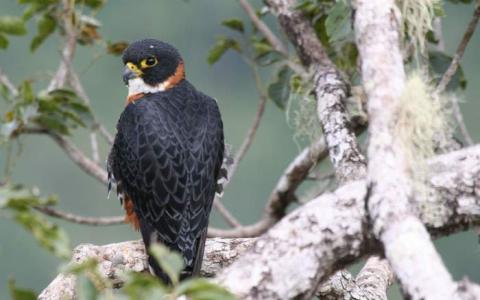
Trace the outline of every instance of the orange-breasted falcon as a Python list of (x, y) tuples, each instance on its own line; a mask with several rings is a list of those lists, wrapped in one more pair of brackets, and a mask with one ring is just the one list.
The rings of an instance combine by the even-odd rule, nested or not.
[[(219, 109), (215, 100), (199, 91), (185, 79), (184, 64), (179, 52), (172, 45), (153, 39), (146, 39), (132, 43), (123, 53), (125, 68), (123, 79), (128, 86), (127, 104), (118, 121), (116, 137), (108, 159), (109, 178), (117, 184), (117, 192), (126, 212), (126, 221), (141, 231), (142, 237), (147, 249), (155, 241), (161, 242), (171, 249), (179, 252), (183, 256), (186, 267), (182, 273), (182, 278), (198, 274), (202, 261), (210, 211), (212, 206), (224, 153), (223, 127)], [(168, 279), (154, 259), (149, 256), (148, 261), (152, 272), (167, 283)]]

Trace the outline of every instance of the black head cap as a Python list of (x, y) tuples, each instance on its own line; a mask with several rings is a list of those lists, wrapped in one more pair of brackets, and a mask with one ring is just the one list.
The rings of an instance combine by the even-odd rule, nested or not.
[[(179, 64), (183, 63), (182, 59), (177, 49), (167, 43), (154, 39), (143, 39), (130, 44), (124, 52), (122, 58), (124, 64), (132, 63), (138, 67), (142, 72), (140, 76), (144, 81), (146, 83), (150, 85), (155, 85), (163, 82), (175, 73)], [(145, 60), (154, 61), (152, 58), (156, 61), (154, 65), (150, 67), (144, 65), (142, 68), (142, 60), (145, 65)]]

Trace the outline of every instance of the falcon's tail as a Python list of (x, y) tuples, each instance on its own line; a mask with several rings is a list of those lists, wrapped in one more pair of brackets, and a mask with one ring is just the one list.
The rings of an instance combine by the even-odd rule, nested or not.
[[(203, 259), (204, 250), (206, 237), (207, 237), (207, 228), (201, 234), (197, 240), (195, 246), (196, 251), (192, 262), (184, 268), (180, 275), (180, 281), (190, 277), (199, 275)], [(148, 254), (148, 264), (150, 272), (157, 277), (166, 284), (171, 284), (171, 281), (169, 277), (162, 269), (154, 257)], [(155, 230), (149, 226), (145, 226), (141, 224), (140, 228), (142, 236), (146, 249), (148, 249), (152, 243), (159, 241), (156, 237)]]

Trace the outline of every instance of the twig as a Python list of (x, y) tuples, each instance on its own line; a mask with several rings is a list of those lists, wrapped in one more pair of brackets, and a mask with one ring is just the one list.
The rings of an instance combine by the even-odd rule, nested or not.
[(264, 113), (265, 109), (266, 102), (268, 97), (265, 93), (256, 65), (252, 63), (250, 63), (255, 81), (257, 90), (259, 94), (259, 101), (256, 112), (254, 120), (245, 137), (239, 149), (235, 155), (233, 163), (230, 167), (228, 171), (228, 175), (230, 180), (224, 184), (224, 188), (227, 186), (236, 171), (239, 163), (243, 158), (249, 149), (254, 139)]
[(276, 51), (288, 57), (288, 50), (284, 45), (275, 35), (270, 29), (257, 15), (255, 11), (252, 7), (247, 0), (239, 0), (240, 4), (247, 14), (256, 28), (261, 32)]
[(227, 223), (228, 224), (232, 227), (233, 227), (237, 228), (242, 226), (242, 225), (230, 212), (223, 204), (216, 195), (214, 199), (213, 205), (216, 209), (221, 215)]
[(436, 93), (440, 93), (444, 91), (449, 83), (456, 72), (460, 61), (471, 38), (475, 30), (479, 20), (480, 16), (480, 6), (478, 3), (475, 10), (471, 20), (467, 27), (467, 28), (452, 60), (449, 66), (443, 75), (436, 89)]
[(312, 167), (319, 161), (325, 158), (328, 154), (323, 137), (309, 147), (305, 149), (291, 162), (282, 175), (274, 188), (266, 205), (264, 213), (261, 219), (254, 224), (228, 230), (215, 228), (209, 228), (209, 236), (222, 237), (254, 237), (263, 233), (280, 220), (285, 214), (287, 207), (296, 200), (295, 192), (302, 182), (304, 181)]
[(65, 44), (62, 51), (62, 60), (55, 74), (49, 84), (47, 90), (51, 91), (64, 86), (70, 71), (71, 66), (71, 62), (74, 56), (76, 45), (76, 30), (73, 21), (74, 7), (75, 3), (71, 0), (62, 0), (63, 6), (63, 16), (62, 16), (66, 37)]
[(116, 225), (125, 223), (125, 216), (103, 217), (89, 217), (81, 216), (59, 210), (51, 207), (45, 206), (35, 206), (34, 208), (39, 211), (49, 216), (65, 220), (73, 223), (86, 225), (99, 226)]
[(4, 84), (8, 89), (10, 92), (14, 97), (18, 95), (18, 91), (15, 86), (10, 80), (6, 74), (0, 67), (0, 83)]
[[(459, 63), (471, 38), (472, 37), (478, 23), (480, 16), (480, 4), (477, 5), (472, 18), (467, 28), (452, 60), (448, 68), (443, 75), (436, 89), (436, 93), (441, 93), (444, 91), (458, 69)], [(474, 143), (472, 138), (468, 130), (464, 121), (458, 101), (458, 97), (450, 97), (453, 110), (453, 114), (459, 127), (460, 132), (462, 135), (467, 145), (473, 145)]]
[(98, 131), (103, 138), (111, 145), (113, 145), (114, 139), (111, 133), (107, 130), (103, 124), (99, 123), (96, 124)]
[(64, 137), (46, 129), (38, 128), (25, 128), (16, 134), (46, 134), (52, 138), (64, 151), (70, 158), (74, 162), (83, 170), (88, 174), (92, 176), (102, 183), (106, 185), (107, 183), (107, 172), (99, 165), (97, 163), (90, 159), (69, 140)]

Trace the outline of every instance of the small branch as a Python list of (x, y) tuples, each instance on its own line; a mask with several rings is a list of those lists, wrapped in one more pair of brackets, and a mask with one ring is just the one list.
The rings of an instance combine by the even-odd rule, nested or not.
[(64, 151), (70, 158), (76, 164), (83, 170), (88, 174), (92, 176), (102, 183), (106, 185), (107, 183), (107, 172), (100, 166), (97, 163), (90, 159), (69, 140), (62, 136), (51, 131), (45, 129), (37, 128), (26, 128), (17, 134), (46, 134), (52, 138)]
[(242, 225), (230, 212), (223, 204), (216, 195), (214, 199), (213, 205), (221, 215), (227, 223), (228, 224), (232, 227), (233, 227), (237, 228), (242, 226)]
[(75, 27), (73, 23), (74, 7), (75, 3), (71, 0), (62, 0), (63, 8), (63, 14), (62, 16), (65, 33), (66, 38), (64, 47), (62, 51), (62, 60), (55, 74), (49, 84), (47, 90), (50, 91), (63, 87), (65, 84), (69, 75), (72, 64), (71, 63), (73, 59), (75, 51), (76, 45), (76, 31)]
[(96, 126), (98, 129), (98, 131), (103, 138), (107, 141), (109, 145), (113, 145), (114, 139), (111, 133), (105, 128), (103, 124), (99, 123), (97, 123)]
[(76, 215), (46, 206), (35, 206), (34, 208), (39, 211), (46, 215), (57, 218), (62, 219), (66, 221), (78, 224), (86, 225), (99, 226), (103, 226), (123, 224), (125, 219), (124, 216), (106, 217), (87, 217)]
[(359, 273), (355, 280), (359, 288), (365, 292), (367, 296), (367, 299), (372, 300), (374, 299), (379, 300), (387, 300), (387, 296), (386, 292), (389, 286), (393, 283), (394, 275), (387, 261), (377, 256), (372, 256), (374, 257), (369, 258), (364, 266)]
[(0, 83), (4, 84), (13, 96), (15, 97), (18, 95), (18, 91), (15, 86), (10, 80), (4, 71), (0, 68)]
[(477, 4), (472, 18), (466, 30), (453, 58), (451, 63), (446, 71), (442, 77), (436, 89), (437, 93), (440, 93), (444, 91), (454, 75), (458, 69), (459, 63), (471, 38), (472, 37), (477, 25), (480, 18), (480, 5)]
[(267, 40), (276, 51), (288, 57), (288, 50), (284, 45), (275, 35), (270, 29), (257, 15), (253, 7), (249, 4), (247, 0), (239, 0), (240, 4), (247, 14), (256, 28), (264, 35)]
[[(441, 93), (444, 91), (458, 69), (459, 63), (471, 38), (472, 37), (477, 25), (480, 18), (480, 4), (477, 4), (476, 8), (473, 15), (472, 19), (469, 24), (458, 47), (450, 65), (449, 66), (442, 77), (436, 89), (436, 93)], [(468, 130), (464, 121), (458, 101), (458, 97), (450, 97), (453, 110), (453, 114), (459, 127), (460, 132), (462, 135), (465, 141), (469, 146), (473, 145), (473, 140)]]

